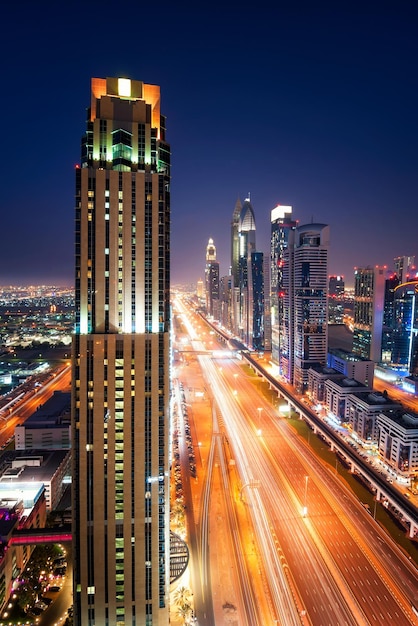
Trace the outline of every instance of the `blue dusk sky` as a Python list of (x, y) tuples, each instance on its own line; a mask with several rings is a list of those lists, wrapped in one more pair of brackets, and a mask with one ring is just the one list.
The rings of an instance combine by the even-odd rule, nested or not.
[(392, 268), (394, 256), (418, 254), (418, 5), (416, 1), (348, 2), (190, 2), (35, 2), (24, 0), (2, 6), (1, 60), (1, 115), (2, 123), (0, 284), (52, 283), (72, 285), (74, 281), (74, 166), (78, 163), (90, 92), (90, 77), (123, 76), (162, 86), (162, 111), (167, 117), (167, 137), (172, 149), (172, 283), (193, 282), (204, 275), (205, 251), (209, 237), (214, 239), (223, 276), (230, 265), (230, 223), (236, 201), (250, 194), (257, 225), (257, 249), (269, 253), (270, 210), (278, 204), (292, 205), (294, 218), (303, 223), (314, 221), (329, 224), (331, 235), (329, 274), (344, 274), (347, 283), (352, 285), (354, 267), (379, 264)]

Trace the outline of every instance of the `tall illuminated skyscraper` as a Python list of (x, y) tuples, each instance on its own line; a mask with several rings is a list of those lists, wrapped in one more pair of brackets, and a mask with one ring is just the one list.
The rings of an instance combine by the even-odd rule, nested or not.
[[(272, 359), (280, 368), (281, 373), (288, 378), (288, 370), (293, 348), (292, 316), (293, 312), (293, 259), (294, 237), (297, 222), (292, 219), (292, 206), (277, 205), (271, 212), (271, 246), (270, 250), (271, 270), (271, 282), (270, 286), (271, 298), (271, 341)], [(285, 254), (287, 266), (285, 268)]]
[(234, 208), (231, 223), (231, 266), (230, 270), (231, 274), (231, 319), (232, 321), (230, 329), (234, 335), (239, 335), (240, 315), (240, 242), (239, 231), (240, 217), (242, 206), (240, 199), (238, 198)]
[(168, 622), (169, 596), (169, 337), (170, 148), (165, 139), (165, 119), (160, 113), (160, 87), (128, 79), (96, 79), (92, 80), (91, 106), (88, 112), (86, 133), (82, 142), (81, 167), (76, 170), (76, 330), (73, 343), (73, 413), (72, 417), (73, 477), (74, 589), (75, 623), (79, 626), (166, 626)]
[(216, 259), (216, 248), (213, 239), (210, 237), (206, 250), (205, 280), (206, 300), (206, 309), (209, 316), (215, 316), (218, 320), (219, 308), (219, 298), (220, 294), (219, 287), (219, 263)]
[(297, 228), (295, 234), (295, 246), (293, 259), (294, 267), (293, 287), (294, 291), (294, 342), (293, 383), (297, 391), (301, 393), (307, 390), (308, 376), (308, 369), (313, 365), (319, 364), (325, 366), (327, 361), (328, 331), (328, 255), (330, 232), (329, 225), (311, 223)]
[(255, 250), (256, 227), (253, 208), (248, 196), (244, 202), (240, 213), (238, 229), (239, 243), (239, 326), (239, 335), (246, 345), (250, 345), (252, 338), (253, 314), (253, 301), (251, 255)]

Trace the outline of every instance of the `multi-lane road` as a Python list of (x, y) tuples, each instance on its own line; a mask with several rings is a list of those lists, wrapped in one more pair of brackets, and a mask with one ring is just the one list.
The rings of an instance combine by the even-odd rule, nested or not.
[[(239, 484), (239, 499), (228, 478), (217, 483), (225, 491), (226, 512), (224, 520), (232, 534), (228, 549), (240, 572), (233, 580), (240, 588), (235, 595), (238, 600), (238, 625), (253, 626), (271, 624), (353, 625), (395, 623), (399, 626), (418, 623), (411, 609), (411, 602), (418, 588), (418, 579), (416, 567), (397, 548), (329, 467), (324, 465), (277, 411), (258, 391), (252, 375), (233, 359), (218, 361), (209, 355), (198, 357), (215, 409), (210, 417), (212, 431), (218, 442), (227, 441), (227, 446), (218, 443), (216, 467), (227, 477), (232, 462)], [(254, 566), (244, 546), (254, 545), (262, 571), (253, 572)], [(244, 501), (248, 524), (234, 521)], [(210, 625), (200, 614), (196, 606), (200, 625)], [(258, 609), (260, 594), (263, 588), (262, 608)], [(222, 460), (224, 453), (229, 460), (229, 466)], [(213, 420), (214, 411), (220, 424)], [(202, 353), (202, 344), (196, 345)], [(218, 428), (223, 435), (216, 434)]]

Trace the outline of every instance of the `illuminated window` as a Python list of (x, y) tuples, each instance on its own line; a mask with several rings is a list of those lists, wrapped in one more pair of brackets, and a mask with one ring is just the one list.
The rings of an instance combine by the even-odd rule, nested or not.
[(124, 97), (131, 97), (131, 80), (129, 79), (122, 78), (118, 78), (118, 92), (119, 96)]

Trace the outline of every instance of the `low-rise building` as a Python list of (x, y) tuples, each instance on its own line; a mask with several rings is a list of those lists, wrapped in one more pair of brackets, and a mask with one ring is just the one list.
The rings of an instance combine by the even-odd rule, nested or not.
[(383, 411), (377, 416), (377, 425), (379, 429), (379, 452), (382, 459), (389, 465), (393, 467), (397, 474), (400, 474), (406, 478), (415, 477), (418, 475), (418, 414), (401, 407), (400, 408)]
[(343, 422), (347, 422), (347, 399), (349, 395), (358, 391), (372, 391), (367, 386), (351, 378), (341, 378), (333, 380), (329, 379), (325, 381), (325, 403), (329, 412)]
[(341, 373), (347, 378), (356, 380), (368, 387), (372, 387), (373, 385), (375, 362), (348, 351), (337, 348), (333, 348), (328, 351), (327, 366)]
[(44, 487), (42, 483), (35, 481), (29, 483), (25, 482), (13, 483), (0, 483), (0, 611), (2, 615), (9, 597), (13, 581), (18, 577), (25, 568), (35, 546), (31, 545), (17, 545), (13, 543), (13, 535), (16, 530), (45, 527), (46, 517), (46, 503), (44, 495)]
[(349, 394), (346, 399), (346, 419), (352, 430), (365, 444), (378, 444), (379, 430), (377, 422), (377, 417), (381, 412), (389, 409), (394, 410), (398, 410), (402, 408), (400, 404), (391, 400), (387, 394), (376, 391), (363, 391)]
[(331, 367), (324, 367), (320, 365), (316, 365), (311, 367), (308, 371), (308, 393), (313, 403), (323, 403), (325, 399), (325, 382), (328, 380), (342, 380), (345, 376)]
[(71, 426), (70, 422), (71, 410), (71, 393), (68, 392), (56, 391), (53, 395), (45, 404), (41, 406), (23, 423), (15, 427), (15, 446), (16, 450), (20, 450), (45, 449), (49, 450), (58, 449), (69, 449), (71, 445)]
[(0, 473), (0, 488), (8, 484), (16, 487), (23, 483), (38, 482), (44, 485), (47, 512), (54, 509), (58, 504), (71, 477), (70, 456), (70, 450), (37, 450), (25, 451), (6, 451), (1, 458)]

